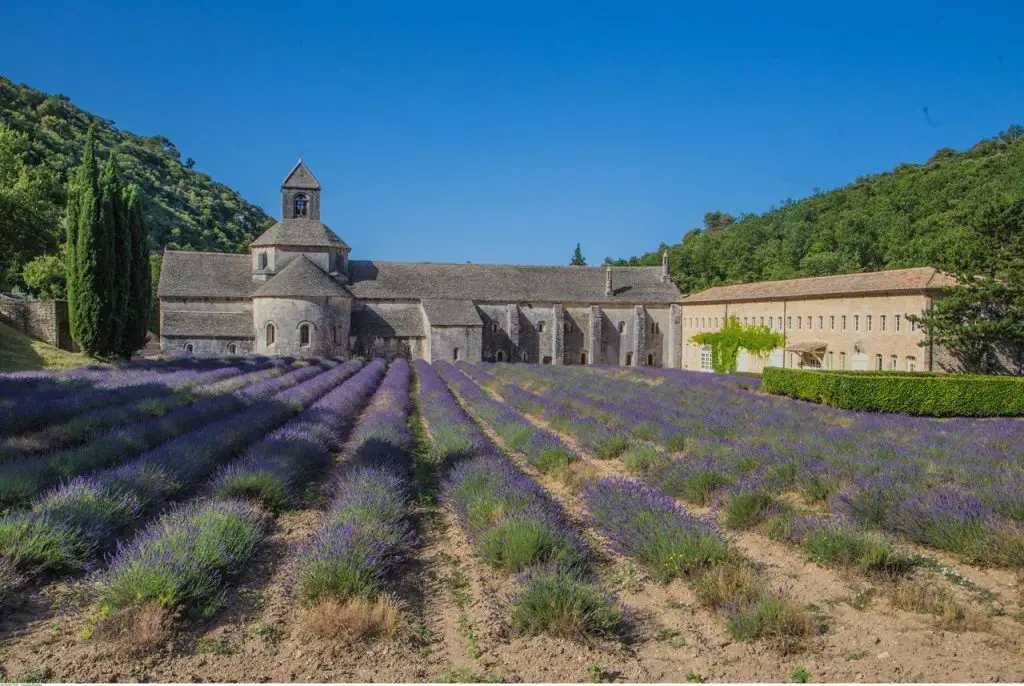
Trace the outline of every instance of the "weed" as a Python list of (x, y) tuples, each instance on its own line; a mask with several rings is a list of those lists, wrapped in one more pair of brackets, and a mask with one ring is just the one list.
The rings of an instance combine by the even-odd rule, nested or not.
[(862, 659), (868, 655), (867, 651), (855, 651), (847, 654), (845, 657), (845, 661), (857, 661)]
[(46, 668), (41, 671), (27, 672), (18, 677), (13, 678), (11, 681), (14, 683), (44, 683), (52, 680), (52, 669)]
[(687, 682), (698, 683), (706, 683), (706, 678), (696, 673), (692, 670), (689, 670), (686, 675)]
[(797, 666), (792, 673), (792, 681), (795, 683), (808, 683), (810, 679), (810, 675), (806, 668), (802, 666)]
[(725, 509), (725, 527), (733, 529), (742, 529), (751, 527), (762, 521), (775, 507), (775, 501), (771, 494), (763, 490), (744, 490), (734, 495), (729, 501)]
[(476, 673), (468, 668), (463, 667), (453, 670), (449, 668), (444, 670), (436, 682), (439, 683), (504, 683), (504, 678), (498, 675), (493, 675), (486, 673)]
[(907, 581), (898, 585), (893, 593), (892, 600), (894, 606), (911, 612), (935, 615), (938, 626), (948, 630), (958, 631), (985, 630), (990, 624), (990, 618), (979, 611), (961, 604), (951, 592), (932, 583), (924, 583)]
[(620, 631), (624, 623), (621, 611), (613, 599), (607, 596), (599, 587), (581, 580), (571, 573), (563, 570), (532, 570), (512, 602), (512, 625), (519, 631), (526, 634), (546, 633), (551, 635), (572, 638), (615, 635)]
[(203, 639), (197, 642), (195, 652), (201, 654), (229, 655), (231, 652), (229, 641), (227, 636), (220, 636), (215, 638)]
[(671, 599), (666, 602), (666, 606), (671, 609), (675, 609), (679, 610), (688, 611), (690, 610), (690, 606), (684, 602), (673, 599)]
[(282, 630), (278, 625), (263, 623), (258, 623), (253, 629), (253, 633), (261, 638), (268, 643), (277, 643), (282, 636)]

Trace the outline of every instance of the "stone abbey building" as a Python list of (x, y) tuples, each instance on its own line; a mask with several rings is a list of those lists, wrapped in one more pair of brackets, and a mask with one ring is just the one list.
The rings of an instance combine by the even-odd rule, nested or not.
[(666, 252), (661, 267), (591, 267), (454, 264), (349, 260), (351, 248), (320, 220), (321, 185), (301, 160), (281, 185), (282, 219), (252, 242), (249, 255), (166, 251), (158, 288), (162, 350), (207, 355), (251, 353), (300, 356), (403, 356), (422, 359), (570, 364), (644, 365), (711, 370), (711, 349), (692, 342), (693, 335), (719, 329), (733, 315), (746, 325), (763, 325), (786, 335), (786, 346), (761, 359), (740, 352), (739, 371), (759, 372), (765, 366), (863, 370), (938, 371), (952, 368), (905, 316), (926, 310), (953, 278), (930, 267), (716, 287), (685, 297), (670, 280)]
[(430, 360), (511, 361), (534, 363), (681, 366), (682, 295), (668, 276), (667, 260), (661, 267), (593, 267), (454, 264), (350, 260), (351, 247), (320, 221), (321, 185), (301, 160), (281, 185), (281, 220), (253, 241), (249, 255), (177, 251), (165, 251), (158, 289), (162, 350), (206, 355), (255, 353), (306, 356), (403, 356)]

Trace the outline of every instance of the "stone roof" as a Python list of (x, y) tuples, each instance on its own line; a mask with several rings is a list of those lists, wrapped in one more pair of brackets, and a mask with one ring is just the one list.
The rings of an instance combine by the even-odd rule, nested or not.
[(276, 223), (264, 232), (251, 243), (252, 246), (295, 246), (332, 247), (350, 251), (350, 247), (328, 227), (320, 221), (306, 218), (289, 218)]
[(203, 297), (248, 298), (259, 285), (251, 280), (252, 263), (249, 255), (222, 253), (165, 250), (158, 285), (157, 297)]
[(605, 267), (598, 267), (392, 262), (354, 260), (349, 262), (350, 290), (357, 299), (450, 299), (495, 302), (512, 302), (649, 303), (672, 303), (682, 301), (682, 296), (674, 284), (661, 281), (661, 267), (613, 267), (613, 295), (605, 296)]
[(425, 299), (421, 301), (424, 313), (431, 326), (483, 326), (482, 320), (475, 305), (470, 300), (456, 299)]
[(281, 297), (331, 297), (335, 296), (352, 297), (345, 287), (302, 254), (293, 259), (279, 272), (263, 284), (252, 294), (252, 298)]
[(351, 315), (351, 334), (378, 337), (425, 337), (425, 329), (422, 312), (418, 306), (412, 305), (399, 309), (378, 310), (370, 306), (353, 308)]
[(240, 312), (178, 311), (163, 311), (161, 335), (165, 337), (213, 337), (236, 338), (254, 338), (254, 326), (251, 312)]
[(300, 159), (293, 169), (282, 183), (282, 188), (300, 188), (305, 189), (320, 190), (321, 186), (319, 182), (300, 158)]
[(783, 300), (852, 295), (934, 291), (956, 284), (955, 278), (930, 267), (916, 268), (766, 282), (714, 287), (687, 297), (682, 304), (689, 304), (765, 300)]

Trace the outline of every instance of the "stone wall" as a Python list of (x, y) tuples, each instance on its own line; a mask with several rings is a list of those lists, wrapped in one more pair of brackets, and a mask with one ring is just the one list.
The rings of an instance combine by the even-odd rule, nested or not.
[(78, 350), (71, 338), (67, 302), (51, 300), (32, 300), (0, 294), (0, 320), (27, 335), (57, 347), (71, 351)]
[(431, 326), (429, 337), (429, 361), (433, 362), (438, 360), (453, 361), (480, 362), (482, 334), (480, 326)]
[[(348, 355), (351, 315), (351, 298), (339, 297), (316, 297), (296, 298), (254, 298), (253, 311), (256, 328), (256, 352), (268, 355), (286, 355), (299, 357)], [(309, 344), (301, 345), (300, 326), (305, 324), (310, 326)], [(274, 344), (267, 345), (266, 333), (268, 323), (275, 326)]]
[(169, 353), (178, 353), (192, 355), (200, 357), (234, 355), (246, 355), (254, 352), (254, 341), (250, 339), (220, 338), (216, 337), (203, 338), (189, 337), (163, 336), (161, 340), (161, 351)]

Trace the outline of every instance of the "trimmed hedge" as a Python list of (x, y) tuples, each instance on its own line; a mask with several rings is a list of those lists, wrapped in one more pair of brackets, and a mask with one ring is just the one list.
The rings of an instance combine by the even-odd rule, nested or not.
[(883, 372), (815, 371), (768, 367), (763, 370), (763, 387), (771, 393), (852, 410), (896, 413), (925, 416), (946, 417), (960, 416), (973, 417), (1024, 416), (1024, 378), (1000, 376), (974, 376)]

